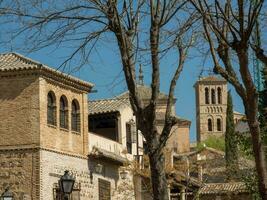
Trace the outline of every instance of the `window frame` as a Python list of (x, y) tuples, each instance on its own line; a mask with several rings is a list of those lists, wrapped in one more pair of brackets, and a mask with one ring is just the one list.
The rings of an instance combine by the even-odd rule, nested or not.
[(56, 111), (57, 113), (56, 104), (56, 97), (54, 92), (53, 91), (49, 91), (47, 94), (47, 124), (50, 125), (56, 126), (57, 124), (57, 118)]
[(80, 120), (80, 109), (79, 102), (75, 99), (73, 99), (71, 105), (71, 130), (75, 132), (79, 132), (81, 131)]
[(211, 118), (208, 118), (208, 131), (211, 132), (213, 131), (212, 120)]
[[(69, 125), (68, 124), (68, 101), (65, 95), (62, 95), (60, 98), (60, 106), (59, 110), (60, 114), (60, 120), (59, 118), (60, 124), (60, 128), (68, 129)], [(63, 102), (63, 107), (62, 105)]]
[(207, 86), (205, 89), (205, 104), (210, 104), (209, 97), (209, 89)]

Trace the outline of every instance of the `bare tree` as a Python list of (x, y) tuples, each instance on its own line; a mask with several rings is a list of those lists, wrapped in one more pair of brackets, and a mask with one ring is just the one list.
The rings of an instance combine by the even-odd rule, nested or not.
[[(163, 149), (170, 134), (171, 128), (179, 121), (176, 117), (172, 115), (171, 108), (174, 103), (174, 91), (176, 84), (184, 65), (188, 49), (192, 44), (193, 27), (194, 23), (197, 19), (194, 12), (186, 11), (186, 1), (172, 0), (173, 1), (161, 0), (140, 0), (136, 1), (132, 0), (126, 0), (119, 2), (115, 0), (101, 0), (45, 1), (24, 0), (20, 1), (8, 1), (3, 5), (1, 10), (2, 14), (7, 16), (7, 19), (20, 23), (19, 31), (16, 26), (14, 35), (19, 36), (26, 35), (28, 45), (31, 44), (31, 50), (34, 51), (50, 45), (59, 45), (71, 42), (79, 45), (73, 46), (73, 52), (63, 64), (67, 64), (76, 56), (81, 56), (83, 64), (87, 61), (90, 54), (94, 49), (96, 42), (106, 37), (110, 38), (114, 37), (119, 49), (122, 66), (129, 92), (131, 105), (137, 120), (138, 129), (142, 131), (147, 143), (150, 164), (153, 193), (154, 200), (164, 200), (168, 199), (167, 183), (164, 169), (165, 161)], [(176, 48), (177, 58), (177, 66), (170, 83), (167, 106), (165, 114), (165, 122), (163, 130), (159, 131), (157, 127), (156, 116), (156, 112), (160, 86), (160, 58), (172, 50)], [(151, 98), (147, 105), (144, 103), (137, 89), (136, 70), (137, 61), (140, 57), (150, 61), (151, 69)], [(164, 66), (167, 70), (169, 66)]]
[[(264, 153), (264, 149), (258, 118), (258, 92), (253, 81), (249, 65), (249, 51), (251, 51), (251, 46), (255, 50), (259, 59), (266, 63), (266, 58), (259, 46), (252, 45), (252, 34), (256, 23), (263, 9), (262, 10), (264, 0), (250, 1), (239, 0), (235, 1), (228, 0), (222, 1), (194, 0), (190, 1), (201, 15), (203, 20), (204, 34), (209, 46), (214, 64), (214, 71), (224, 77), (227, 81), (233, 85), (236, 91), (242, 99), (244, 106), (252, 139), (254, 156), (256, 163), (256, 168), (258, 176), (258, 186), (262, 199), (267, 199), (267, 172), (266, 159)], [(237, 60), (237, 67), (232, 62)]]

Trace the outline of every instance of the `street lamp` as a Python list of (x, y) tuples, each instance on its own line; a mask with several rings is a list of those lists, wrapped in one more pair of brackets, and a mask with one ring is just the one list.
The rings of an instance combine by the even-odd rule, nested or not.
[(13, 195), (9, 190), (9, 188), (6, 188), (4, 193), (2, 193), (1, 198), (1, 200), (13, 200)]
[(64, 199), (68, 199), (68, 197), (72, 192), (75, 181), (75, 178), (74, 177), (70, 175), (68, 170), (67, 169), (64, 173), (64, 175), (60, 178), (59, 183), (60, 190), (63, 194), (64, 195)]

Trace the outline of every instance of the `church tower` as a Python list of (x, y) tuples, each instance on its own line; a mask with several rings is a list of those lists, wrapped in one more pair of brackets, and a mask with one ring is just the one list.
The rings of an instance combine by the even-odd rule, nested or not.
[(197, 142), (201, 142), (205, 140), (210, 136), (221, 136), (225, 133), (226, 125), (227, 96), (227, 84), (226, 80), (215, 76), (204, 77), (199, 79), (194, 85), (195, 89), (196, 103), (196, 118), (197, 138)]

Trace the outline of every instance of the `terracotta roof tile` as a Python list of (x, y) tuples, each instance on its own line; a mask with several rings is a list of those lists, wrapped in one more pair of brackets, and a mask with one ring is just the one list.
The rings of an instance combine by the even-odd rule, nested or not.
[(88, 103), (89, 114), (99, 114), (103, 113), (114, 112), (119, 111), (122, 107), (129, 106), (130, 106), (130, 104), (129, 99), (122, 98), (120, 99), (115, 98), (113, 99), (106, 99), (90, 101)]
[(217, 81), (222, 82), (227, 82), (225, 79), (217, 76), (206, 76), (208, 77), (203, 77), (199, 79), (199, 82), (203, 82), (201, 81), (206, 82), (219, 82)]
[(41, 68), (42, 64), (36, 61), (34, 61), (21, 55), (17, 53), (12, 53), (14, 52), (10, 53), (0, 54), (0, 70), (2, 71), (17, 70), (30, 69), (34, 69)]
[(217, 183), (205, 184), (200, 190), (200, 194), (219, 194), (228, 193), (230, 192), (235, 193), (248, 192), (246, 186), (243, 182), (235, 182), (231, 183)]
[[(137, 88), (139, 94), (142, 99), (150, 99), (151, 97), (151, 88), (147, 86), (142, 85), (138, 85)], [(120, 95), (116, 97), (118, 98), (129, 98), (129, 91), (127, 91), (123, 93)], [(159, 99), (167, 99), (168, 97), (168, 95), (161, 92), (159, 92)]]
[(31, 59), (17, 53), (13, 52), (9, 53), (6, 53), (0, 54), (0, 72), (13, 71), (27, 70), (38, 69), (43, 70), (47, 72), (49, 72), (61, 77), (85, 86), (91, 88), (93, 87), (93, 84), (86, 81), (83, 81), (79, 79), (59, 71)]

